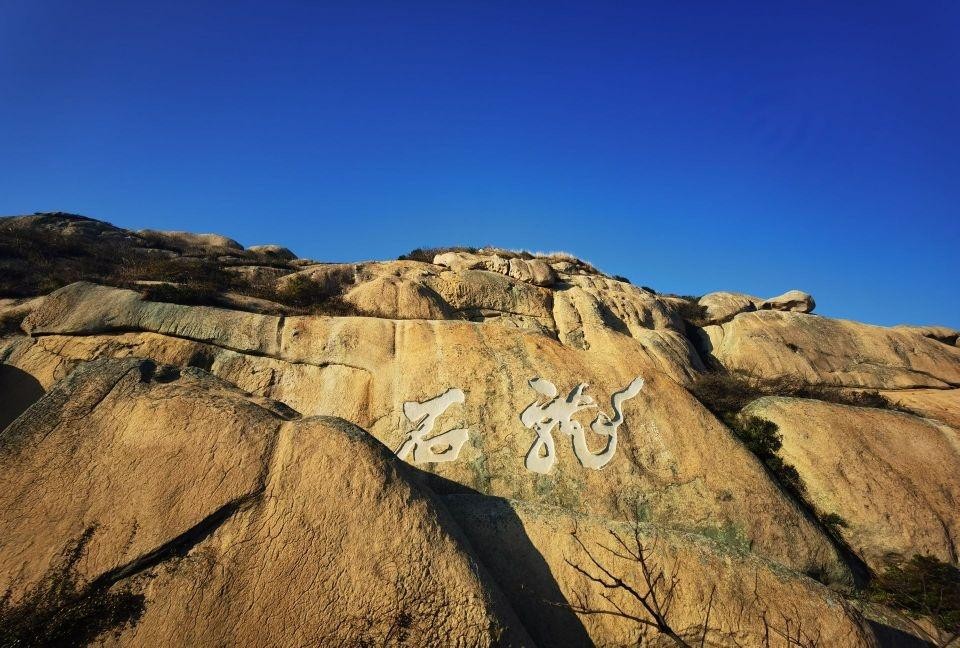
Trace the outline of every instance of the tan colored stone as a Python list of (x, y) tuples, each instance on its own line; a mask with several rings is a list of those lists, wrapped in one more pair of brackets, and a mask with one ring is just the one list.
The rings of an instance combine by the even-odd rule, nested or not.
[(38, 297), (34, 298), (8, 299), (0, 299), (0, 338), (6, 335), (20, 332), (20, 324), (30, 313), (42, 303), (44, 297)]
[(336, 294), (347, 291), (355, 282), (359, 266), (355, 264), (318, 264), (308, 266), (303, 269), (280, 278), (277, 282), (277, 289), (282, 291), (292, 281), (297, 277), (305, 277), (319, 284), (327, 294)]
[(523, 282), (539, 286), (551, 286), (556, 282), (557, 278), (555, 271), (548, 263), (540, 259), (524, 259), (517, 257), (505, 258), (495, 253), (474, 254), (466, 252), (447, 252), (436, 255), (433, 261), (435, 265), (445, 266), (456, 272), (463, 272), (467, 270), (485, 270), (505, 275)]
[(362, 283), (353, 288), (345, 295), (344, 300), (357, 308), (359, 312), (371, 316), (395, 319), (447, 319), (451, 316), (449, 307), (435, 291), (419, 282), (407, 281), (393, 277), (379, 277), (373, 280)]
[(551, 309), (551, 292), (547, 289), (534, 286), (494, 272), (479, 270), (465, 270), (461, 272), (444, 272), (434, 276), (428, 276), (423, 279), (424, 283), (434, 290), (454, 311), (468, 315), (483, 310), (498, 311), (505, 314), (517, 315), (538, 318), (549, 324)]
[(196, 250), (206, 250), (213, 253), (227, 251), (243, 251), (243, 246), (235, 240), (221, 235), (207, 233), (203, 234), (181, 231), (165, 231), (145, 229), (137, 231), (138, 235), (159, 241), (175, 249), (182, 249), (187, 251)]
[[(485, 494), (556, 505), (615, 519), (640, 504), (658, 524), (707, 533), (723, 529), (758, 552), (798, 569), (826, 570), (842, 581), (846, 573), (831, 546), (769, 479), (757, 461), (675, 381), (687, 379), (681, 361), (658, 343), (674, 333), (646, 330), (648, 341), (613, 332), (594, 336), (589, 352), (570, 347), (547, 336), (510, 328), (452, 321), (397, 321), (373, 318), (286, 317), (270, 355), (149, 332), (90, 336), (44, 334), (8, 358), (26, 371), (38, 367), (60, 367), (61, 373), (81, 360), (109, 355), (146, 355), (160, 362), (198, 364), (247, 391), (281, 400), (301, 413), (342, 416), (365, 427), (392, 449), (399, 448), (411, 427), (402, 414), (402, 404), (409, 400), (422, 402), (453, 386), (465, 390), (468, 399), (443, 419), (444, 429), (465, 426), (472, 436), (456, 462), (422, 467)], [(558, 460), (551, 475), (538, 475), (525, 470), (522, 460), (536, 436), (519, 422), (519, 413), (537, 396), (525, 382), (538, 375), (554, 382), (564, 393), (584, 381), (602, 409), (610, 414), (609, 397), (639, 374), (648, 380), (643, 392), (627, 404), (617, 454), (602, 472), (581, 467), (564, 436), (557, 433)], [(73, 312), (59, 311), (64, 320), (89, 329)], [(603, 440), (590, 435), (591, 448), (599, 449)], [(175, 332), (182, 327), (170, 320), (166, 328)], [(758, 506), (765, 515), (753, 515)], [(53, 320), (50, 329), (62, 328)]]
[(205, 342), (250, 353), (265, 354), (276, 353), (281, 319), (277, 317), (202, 306), (186, 306), (175, 304), (145, 301), (134, 291), (103, 287), (79, 281), (54, 292), (24, 320), (22, 327), (32, 335), (59, 333), (80, 334), (137, 331), (151, 331), (181, 338)]
[(706, 319), (708, 323), (721, 323), (727, 321), (740, 313), (754, 311), (761, 302), (759, 298), (739, 293), (725, 292), (715, 292), (704, 295), (697, 302), (706, 309)]
[(273, 266), (245, 265), (243, 266), (231, 266), (224, 269), (228, 272), (234, 274), (253, 283), (265, 285), (276, 285), (277, 281), (282, 277), (291, 274), (291, 269), (271, 267)]
[(894, 327), (894, 329), (917, 333), (924, 336), (941, 342), (945, 344), (952, 345), (960, 344), (960, 331), (948, 327), (940, 326), (926, 326), (904, 325), (899, 325)]
[[(471, 495), (449, 495), (443, 499), (538, 644), (557, 648), (589, 645), (608, 646), (675, 646), (671, 640), (652, 629), (614, 615), (575, 614), (565, 606), (583, 600), (590, 609), (614, 609), (601, 596), (612, 595), (623, 610), (643, 618), (650, 618), (636, 602), (591, 582), (575, 570), (571, 563), (599, 574), (570, 534), (574, 531), (591, 553), (614, 574), (646, 593), (638, 564), (602, 550), (601, 545), (624, 553), (609, 532), (616, 532), (635, 550), (632, 526), (574, 514), (562, 509)], [(783, 632), (788, 618), (794, 631), (798, 625), (809, 638), (819, 638), (818, 646), (874, 647), (873, 635), (861, 618), (840, 596), (816, 582), (729, 546), (696, 536), (665, 531), (648, 524), (640, 524), (640, 542), (651, 555), (651, 565), (680, 580), (667, 619), (691, 644), (699, 646), (708, 603), (713, 598), (705, 644), (711, 646), (765, 647), (766, 630), (762, 618), (764, 612), (776, 631)], [(662, 600), (665, 589), (657, 588)]]
[(909, 556), (917, 553), (934, 555), (956, 565), (960, 527), (957, 508), (960, 497), (960, 435), (951, 427), (901, 413), (869, 408), (860, 408), (803, 399), (766, 397), (753, 402), (744, 413), (773, 421), (783, 435), (782, 457), (798, 470), (806, 485), (812, 502), (824, 513), (838, 513), (850, 525), (839, 530), (873, 568), (881, 567), (885, 554), (894, 552)]
[(791, 379), (813, 384), (881, 389), (900, 389), (960, 385), (960, 349), (948, 346), (912, 332), (793, 312), (759, 311), (737, 315), (731, 322), (703, 327), (712, 355), (727, 369), (771, 379)]
[(284, 260), (293, 260), (297, 258), (295, 254), (289, 249), (282, 246), (271, 244), (267, 244), (263, 245), (257, 245), (247, 248), (247, 251), (253, 253)]
[(807, 313), (812, 312), (815, 308), (815, 302), (812, 296), (807, 293), (797, 290), (791, 290), (781, 295), (765, 300), (758, 305), (759, 310), (774, 310)]
[(519, 280), (539, 286), (550, 286), (554, 284), (556, 280), (556, 275), (554, 271), (548, 264), (541, 260), (537, 259), (526, 260), (517, 258), (513, 258), (509, 260), (509, 268), (508, 272), (509, 276)]
[(103, 639), (122, 646), (192, 645), (298, 646), (378, 644), (401, 630), (412, 646), (532, 645), (531, 641), (455, 525), (430, 494), (411, 480), (411, 472), (363, 431), (337, 418), (295, 419), (270, 402), (256, 400), (195, 369), (176, 374), (141, 360), (102, 360), (80, 367), (3, 434), (0, 458), (0, 589), (10, 589), (13, 603), (59, 564), (62, 549), (91, 529), (84, 559), (76, 565), (82, 582), (95, 580), (114, 587), (128, 586), (146, 598), (140, 622)]
[(960, 389), (920, 389), (918, 390), (901, 390), (880, 392), (884, 397), (895, 405), (905, 408), (921, 416), (939, 421), (955, 429), (960, 431)]

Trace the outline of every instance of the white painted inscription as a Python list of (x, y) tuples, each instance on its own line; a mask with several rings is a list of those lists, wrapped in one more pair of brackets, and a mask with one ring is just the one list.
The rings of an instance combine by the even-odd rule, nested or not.
[(574, 452), (583, 467), (599, 470), (608, 464), (614, 456), (617, 446), (617, 430), (624, 420), (622, 408), (625, 401), (637, 395), (644, 385), (643, 378), (637, 377), (626, 387), (612, 396), (611, 403), (614, 413), (612, 418), (600, 410), (590, 426), (592, 432), (606, 438), (606, 446), (595, 454), (588, 446), (583, 425), (571, 417), (581, 410), (597, 407), (591, 397), (584, 393), (588, 383), (582, 383), (573, 388), (565, 398), (559, 398), (556, 386), (548, 380), (536, 378), (529, 381), (529, 385), (541, 396), (546, 398), (547, 402), (541, 403), (539, 397), (520, 414), (520, 419), (524, 426), (535, 431), (537, 435), (525, 458), (525, 465), (529, 470), (540, 473), (549, 473), (557, 458), (553, 433), (554, 427), (571, 437)]
[(414, 464), (449, 462), (457, 459), (461, 449), (468, 439), (469, 433), (467, 429), (453, 429), (429, 438), (437, 419), (453, 404), (466, 402), (464, 393), (461, 389), (451, 388), (439, 395), (422, 403), (411, 401), (405, 402), (403, 406), (403, 414), (414, 426), (407, 439), (396, 453), (401, 460), (411, 453)]

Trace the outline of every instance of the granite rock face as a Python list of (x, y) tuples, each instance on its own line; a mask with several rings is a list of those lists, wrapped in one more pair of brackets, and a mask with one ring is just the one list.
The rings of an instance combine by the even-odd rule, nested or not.
[(67, 541), (84, 536), (88, 541), (79, 580), (118, 590), (128, 587), (144, 598), (139, 620), (111, 640), (121, 645), (249, 645), (253, 646), (362, 645), (401, 630), (413, 646), (529, 645), (531, 641), (491, 579), (481, 570), (463, 534), (431, 493), (418, 485), (410, 470), (365, 432), (340, 418), (303, 418), (282, 405), (249, 396), (200, 370), (156, 366), (149, 360), (100, 360), (82, 365), (4, 432), (2, 440), (0, 586), (16, 599), (55, 570)]
[(947, 345), (916, 332), (899, 328), (887, 328), (795, 312), (757, 311), (739, 315), (727, 323), (704, 327), (710, 354), (725, 368), (770, 379), (793, 378), (807, 383), (843, 387), (899, 390), (914, 388), (931, 388), (944, 389), (960, 385), (960, 348)]
[(887, 554), (911, 555), (915, 553), (933, 555), (944, 561), (956, 563), (960, 530), (957, 506), (960, 497), (960, 436), (955, 429), (937, 421), (879, 409), (853, 407), (805, 399), (766, 397), (752, 403), (745, 413), (775, 422), (783, 436), (783, 457), (797, 468), (807, 487), (811, 500), (821, 511), (839, 514), (846, 522), (838, 530), (866, 561), (879, 570)]
[[(82, 270), (97, 281), (48, 281), (0, 298), (0, 520), (0, 589), (20, 601), (54, 572), (70, 546), (83, 540), (77, 578), (95, 593), (123, 592), (143, 603), (135, 616), (99, 639), (119, 645), (618, 645), (638, 638), (657, 646), (665, 637), (624, 619), (572, 609), (603, 604), (603, 588), (574, 569), (616, 534), (642, 542), (679, 584), (670, 623), (699, 645), (705, 608), (712, 605), (706, 646), (762, 646), (771, 618), (799, 625), (826, 646), (876, 646), (875, 630), (843, 596), (882, 567), (887, 553), (929, 553), (957, 566), (960, 356), (952, 331), (938, 327), (880, 327), (812, 315), (813, 298), (796, 290), (770, 300), (719, 292), (692, 301), (639, 288), (564, 254), (534, 255), (493, 249), (433, 251), (393, 261), (318, 264), (276, 246), (243, 247), (225, 236), (128, 231), (80, 216), (47, 214), (0, 221), (0, 251), (7, 240), (84, 249), (65, 267), (72, 272), (93, 251), (116, 247), (119, 261)], [(732, 432), (733, 419), (713, 415), (692, 393), (708, 370), (849, 393), (875, 390), (901, 412), (776, 396), (757, 399), (740, 414), (774, 422), (784, 442), (779, 456), (798, 471), (807, 492), (793, 493)], [(177, 279), (181, 266), (217, 272), (220, 281), (197, 290)], [(42, 271), (28, 254), (0, 261), (22, 277)], [(610, 568), (635, 576), (637, 565), (610, 555)], [(164, 268), (158, 292), (142, 268)], [(831, 531), (821, 519), (832, 512), (848, 525)]]

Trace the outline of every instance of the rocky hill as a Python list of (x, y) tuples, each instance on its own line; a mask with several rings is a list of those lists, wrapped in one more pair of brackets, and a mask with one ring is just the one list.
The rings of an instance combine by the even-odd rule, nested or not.
[[(0, 552), (0, 645), (67, 644), (230, 646), (613, 646), (906, 646), (948, 642), (960, 625), (960, 435), (960, 350), (957, 330), (929, 327), (879, 327), (814, 315), (814, 298), (795, 289), (772, 299), (718, 292), (696, 298), (665, 295), (608, 275), (573, 257), (470, 248), (416, 251), (396, 261), (321, 264), (271, 245), (246, 248), (222, 235), (124, 230), (96, 220), (60, 213), (0, 219)], [(913, 604), (907, 584), (936, 575), (941, 603)]]

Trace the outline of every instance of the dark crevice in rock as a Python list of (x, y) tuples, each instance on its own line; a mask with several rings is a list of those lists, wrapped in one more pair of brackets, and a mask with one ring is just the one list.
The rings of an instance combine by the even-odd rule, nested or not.
[(286, 316), (280, 315), (278, 321), (276, 337), (276, 345), (277, 349), (281, 349), (282, 347), (283, 334), (286, 323)]
[(0, 364), (0, 416), (0, 430), (4, 429), (44, 395), (44, 389), (37, 379), (28, 373), (10, 365)]
[(150, 552), (114, 569), (106, 572), (91, 582), (89, 590), (107, 589), (122, 580), (147, 570), (170, 559), (185, 556), (195, 547), (214, 533), (239, 510), (257, 500), (264, 491), (263, 488), (236, 499), (222, 506), (189, 529)]

